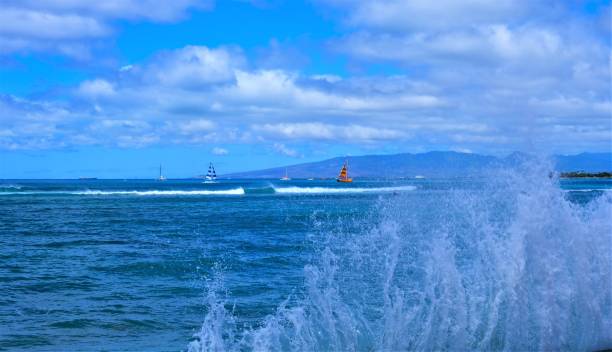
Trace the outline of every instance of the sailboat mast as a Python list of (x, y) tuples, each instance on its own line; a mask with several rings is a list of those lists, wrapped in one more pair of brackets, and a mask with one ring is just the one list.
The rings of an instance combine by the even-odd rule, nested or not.
[(348, 171), (348, 157), (345, 161), (346, 172), (346, 176), (347, 180), (349, 178)]

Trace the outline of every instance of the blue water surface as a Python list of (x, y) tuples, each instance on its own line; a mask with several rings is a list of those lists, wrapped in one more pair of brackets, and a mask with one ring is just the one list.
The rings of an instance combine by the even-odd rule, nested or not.
[[(266, 316), (273, 315), (288, 297), (304, 295), (304, 268), (318, 259), (323, 227), (328, 232), (339, 224), (343, 232), (358, 231), (362, 224), (356, 220), (369, 218), (386, 202), (395, 198), (408, 198), (415, 207), (459, 190), (469, 193), (482, 192), (482, 181), (475, 179), (408, 179), (404, 180), (357, 180), (353, 184), (343, 185), (330, 180), (221, 180), (210, 185), (198, 180), (8, 180), (0, 180), (0, 350), (56, 351), (141, 350), (170, 351), (185, 350), (201, 327), (209, 310), (206, 294), (216, 276), (222, 276), (224, 301), (240, 330), (262, 328)], [(571, 204), (586, 206), (612, 188), (610, 179), (561, 180), (559, 184)], [(428, 208), (426, 215), (437, 210)]]

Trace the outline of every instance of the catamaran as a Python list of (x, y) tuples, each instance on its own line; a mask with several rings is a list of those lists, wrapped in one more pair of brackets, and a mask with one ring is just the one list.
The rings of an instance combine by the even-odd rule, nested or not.
[(280, 178), (280, 180), (284, 181), (288, 181), (291, 179), (288, 177), (287, 168), (285, 168), (285, 174), (284, 176)]
[(167, 179), (164, 175), (163, 177), (162, 171), (162, 167), (160, 163), (159, 172), (159, 177), (156, 179), (159, 181), (166, 181)]
[(217, 178), (215, 170), (213, 165), (212, 162), (208, 164), (210, 165), (209, 166), (208, 171), (205, 177), (205, 183), (212, 183), (216, 182), (216, 178)]
[(352, 178), (348, 177), (348, 161), (345, 161), (339, 175), (336, 180), (338, 182), (349, 183), (353, 181)]

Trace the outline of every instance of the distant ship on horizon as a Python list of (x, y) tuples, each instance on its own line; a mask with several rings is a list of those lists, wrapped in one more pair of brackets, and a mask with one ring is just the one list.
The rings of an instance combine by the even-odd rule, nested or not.
[(77, 179), (82, 180), (96, 180), (99, 178), (95, 177), (80, 177)]
[(159, 177), (156, 179), (159, 181), (166, 181), (167, 179), (164, 175), (163, 177), (162, 170), (162, 166), (160, 163), (159, 170)]

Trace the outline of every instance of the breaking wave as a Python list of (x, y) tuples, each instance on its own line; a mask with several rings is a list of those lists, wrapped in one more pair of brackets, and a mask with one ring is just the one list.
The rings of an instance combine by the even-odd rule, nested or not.
[(208, 292), (208, 310), (201, 328), (189, 345), (189, 351), (293, 350), (303, 351), (488, 350), (594, 350), (612, 347), (612, 220), (612, 196), (607, 191), (585, 205), (569, 202), (555, 179), (548, 176), (549, 163), (535, 162), (513, 171), (500, 171), (490, 176), (483, 187), (475, 191), (457, 190), (433, 194), (428, 198), (396, 197), (381, 199), (377, 212), (366, 219), (342, 219), (336, 224), (325, 223), (314, 228), (318, 235), (315, 260), (304, 268), (304, 292), (288, 299), (255, 327), (245, 327), (229, 308), (233, 303), (223, 292), (222, 281), (211, 286)]
[(275, 193), (284, 194), (323, 194), (330, 193), (328, 194), (347, 193), (364, 193), (369, 192), (373, 193), (392, 192), (397, 192), (412, 191), (416, 189), (416, 186), (381, 187), (362, 188), (356, 187), (339, 188), (329, 187), (301, 187), (293, 186), (291, 187), (275, 187), (274, 189)]
[(18, 190), (22, 189), (22, 186), (15, 184), (0, 184), (0, 190)]
[(72, 194), (85, 195), (125, 195), (148, 196), (186, 196), (209, 195), (244, 195), (246, 191), (241, 187), (238, 188), (225, 190), (161, 190), (139, 191), (97, 191), (95, 190), (79, 192), (75, 192)]
[(13, 192), (1, 192), (0, 195), (44, 195), (48, 194), (67, 195), (98, 196), (115, 196), (119, 195), (134, 196), (190, 196), (213, 195), (244, 195), (246, 191), (241, 187), (238, 188), (225, 190), (168, 190), (126, 191), (109, 191), (95, 190), (73, 191), (35, 191)]

